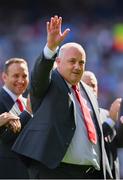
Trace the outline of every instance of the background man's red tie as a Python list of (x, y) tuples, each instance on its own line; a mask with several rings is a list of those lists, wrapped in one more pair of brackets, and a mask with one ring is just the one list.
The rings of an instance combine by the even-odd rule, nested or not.
[(23, 105), (21, 100), (18, 98), (16, 101), (21, 112), (24, 111), (24, 105)]
[(96, 132), (93, 121), (92, 120), (89, 110), (88, 106), (87, 106), (83, 97), (81, 96), (78, 86), (74, 85), (72, 87), (75, 93), (76, 97), (78, 100), (80, 104), (81, 108), (84, 118), (85, 124), (87, 129), (88, 135), (89, 140), (95, 144), (97, 143), (97, 139)]

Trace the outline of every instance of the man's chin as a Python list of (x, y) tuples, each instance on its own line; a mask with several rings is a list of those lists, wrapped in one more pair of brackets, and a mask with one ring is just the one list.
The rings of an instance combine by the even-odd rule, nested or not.
[(18, 96), (24, 93), (24, 91), (17, 91), (16, 94)]
[(74, 82), (73, 80), (71, 84), (75, 85), (79, 83), (79, 80), (74, 80)]

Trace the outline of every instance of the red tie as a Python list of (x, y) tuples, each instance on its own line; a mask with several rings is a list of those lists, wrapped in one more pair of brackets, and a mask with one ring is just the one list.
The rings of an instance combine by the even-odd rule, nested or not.
[(88, 136), (89, 140), (95, 144), (97, 143), (97, 139), (96, 132), (92, 119), (90, 114), (89, 109), (86, 104), (84, 99), (81, 95), (79, 89), (76, 85), (73, 85), (72, 87), (75, 93), (76, 97), (78, 100), (80, 104), (82, 112), (83, 112), (84, 119), (86, 127), (88, 132)]
[(20, 98), (19, 97), (16, 101), (21, 112), (24, 111), (24, 107)]

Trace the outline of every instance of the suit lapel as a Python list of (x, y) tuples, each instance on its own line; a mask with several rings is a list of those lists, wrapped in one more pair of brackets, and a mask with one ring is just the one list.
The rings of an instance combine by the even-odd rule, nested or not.
[(60, 92), (61, 90), (63, 95), (63, 93), (68, 96), (68, 93), (72, 93), (71, 92), (67, 84), (63, 78), (62, 77), (57, 70), (56, 68), (53, 72), (52, 76), (53, 80), (57, 82), (56, 84), (59, 88)]
[[(18, 107), (14, 101), (8, 93), (2, 88), (0, 92), (0, 97), (2, 98), (2, 102), (4, 106), (5, 107), (7, 112), (10, 112), (18, 116), (20, 113), (20, 111)], [(25, 106), (25, 98), (21, 99), (23, 100)]]
[(6, 112), (7, 110), (9, 112), (14, 104), (15, 102), (14, 101), (8, 93), (2, 88), (0, 92), (0, 96), (3, 104), (6, 108)]

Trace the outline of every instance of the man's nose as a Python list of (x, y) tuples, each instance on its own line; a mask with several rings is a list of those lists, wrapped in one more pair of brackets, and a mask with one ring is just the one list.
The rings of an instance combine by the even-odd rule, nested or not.
[(19, 83), (24, 83), (24, 79), (21, 77), (19, 77), (18, 80)]
[(76, 63), (75, 65), (75, 69), (81, 69), (81, 67), (79, 63)]

